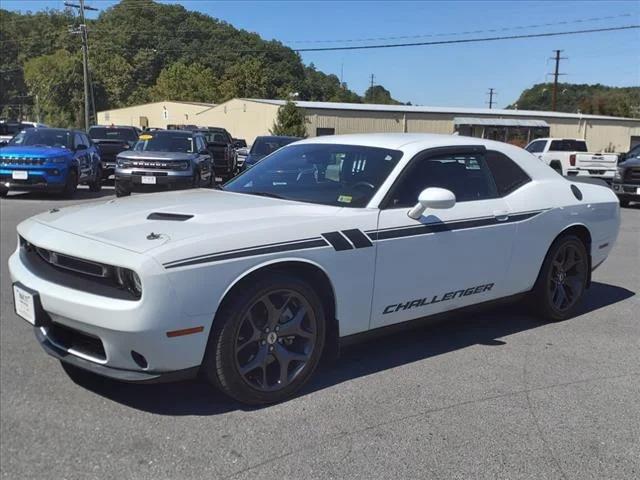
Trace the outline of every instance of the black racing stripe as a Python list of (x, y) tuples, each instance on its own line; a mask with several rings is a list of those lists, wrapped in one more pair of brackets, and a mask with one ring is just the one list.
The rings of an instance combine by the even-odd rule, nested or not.
[(456, 221), (452, 222), (432, 223), (424, 225), (411, 226), (407, 226), (373, 232), (367, 232), (373, 240), (382, 240), (407, 237), (441, 232), (475, 228), (496, 225), (518, 222), (537, 216), (542, 211), (510, 214), (508, 219), (500, 221), (493, 217)]
[(348, 230), (341, 231), (351, 242), (356, 248), (362, 248), (371, 247), (373, 244), (369, 239), (363, 232), (358, 229), (352, 229)]
[(320, 240), (320, 237), (316, 237), (283, 242), (279, 242), (249, 247), (245, 247), (238, 249), (227, 250), (208, 254), (200, 255), (192, 257), (188, 257), (163, 264), (164, 267), (168, 267), (174, 264), (182, 263), (188, 261), (202, 259), (224, 254), (237, 253), (247, 253), (247, 255), (251, 254), (253, 250), (260, 249), (267, 247), (273, 247), (292, 244), (296, 244), (313, 240)]
[(191, 260), (182, 261), (164, 265), (167, 269), (187, 266), (204, 263), (208, 263), (231, 259), (256, 256), (289, 251), (300, 250), (322, 247), (326, 247), (327, 243), (324, 239), (318, 238), (318, 239), (302, 241), (288, 244), (256, 248), (249, 251), (240, 251), (228, 253), (218, 254)]
[(328, 232), (326, 233), (320, 234), (333, 246), (336, 251), (340, 251), (352, 249), (352, 245), (348, 242), (344, 236), (338, 232)]

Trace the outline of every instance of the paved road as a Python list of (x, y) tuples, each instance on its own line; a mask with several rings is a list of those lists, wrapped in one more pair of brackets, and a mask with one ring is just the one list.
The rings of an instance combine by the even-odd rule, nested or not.
[(507, 307), (469, 316), (459, 316), (411, 333), (404, 333), (348, 349), (337, 365), (324, 368), (302, 396), (280, 405), (250, 410), (233, 403), (205, 385), (194, 383), (148, 386), (118, 384), (102, 380), (81, 387), (66, 376), (59, 364), (40, 350), (28, 325), (13, 314), (6, 262), (15, 245), (15, 225), (21, 220), (45, 208), (95, 200), (88, 191), (80, 191), (76, 201), (58, 201), (31, 195), (0, 201), (1, 229), (0, 422), (2, 479), (116, 479), (421, 478), (496, 478), (567, 479), (640, 478), (640, 209), (624, 209), (621, 235), (610, 259), (597, 271), (581, 316), (556, 324), (541, 323), (521, 308)]

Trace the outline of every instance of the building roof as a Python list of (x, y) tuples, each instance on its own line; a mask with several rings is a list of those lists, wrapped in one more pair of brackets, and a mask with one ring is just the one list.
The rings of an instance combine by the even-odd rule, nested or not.
[(182, 101), (166, 100), (161, 101), (150, 102), (143, 104), (129, 105), (125, 107), (122, 107), (100, 111), (97, 113), (112, 112), (119, 110), (124, 110), (132, 108), (143, 107), (147, 105), (162, 104), (164, 103), (169, 104), (181, 104), (188, 105), (201, 106), (207, 109), (212, 108), (216, 106), (216, 104), (212, 103), (196, 102)]
[(549, 128), (549, 124), (544, 120), (532, 119), (506, 118), (468, 117), (454, 117), (454, 125), (477, 125), (488, 126), (521, 127)]
[[(307, 101), (293, 101), (298, 107), (309, 109), (327, 109), (340, 110), (363, 111), (395, 112), (402, 113), (444, 113), (466, 115), (514, 116), (554, 118), (589, 119), (616, 120), (640, 122), (638, 118), (615, 117), (598, 115), (593, 115), (559, 112), (501, 109), (475, 108), (447, 107), (439, 107), (404, 105), (369, 104)], [(281, 106), (285, 104), (286, 100), (256, 99), (247, 98), (242, 100)]]

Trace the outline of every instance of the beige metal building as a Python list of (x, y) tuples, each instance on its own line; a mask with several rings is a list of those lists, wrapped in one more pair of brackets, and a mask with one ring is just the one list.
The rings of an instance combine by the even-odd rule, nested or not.
[(186, 102), (175, 101), (162, 101), (146, 104), (133, 106), (98, 112), (97, 116), (99, 125), (129, 125), (141, 127), (158, 128), (167, 128), (168, 125), (201, 125), (197, 120), (197, 114), (210, 108), (216, 105), (212, 103)]
[[(450, 134), (457, 132), (462, 135), (494, 139), (522, 145), (533, 139), (545, 136), (586, 139), (591, 151), (603, 151), (624, 152), (640, 141), (640, 119), (535, 111), (489, 109), (359, 104), (297, 101), (297, 105), (305, 110), (308, 123), (307, 130), (309, 136), (356, 133), (393, 132), (415, 132)], [(191, 104), (184, 102), (162, 102), (99, 113), (100, 123), (127, 123), (140, 126), (139, 117), (149, 119), (149, 127), (164, 127), (168, 124), (195, 124), (201, 126), (217, 126), (226, 128), (235, 138), (245, 138), (250, 145), (258, 135), (268, 135), (275, 121), (279, 107), (286, 103), (281, 100), (251, 99), (233, 99), (218, 105), (205, 107), (201, 104)], [(170, 111), (167, 119), (163, 118), (162, 105)], [(159, 111), (160, 118), (157, 122), (150, 119), (157, 117)], [(106, 116), (119, 119), (108, 121)], [(118, 117), (122, 111), (128, 112)]]

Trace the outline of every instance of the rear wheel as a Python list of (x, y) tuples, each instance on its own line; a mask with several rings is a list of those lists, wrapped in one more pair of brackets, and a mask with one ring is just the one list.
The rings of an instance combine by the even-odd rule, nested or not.
[(552, 245), (547, 254), (533, 292), (534, 305), (541, 315), (549, 320), (556, 321), (564, 320), (573, 316), (586, 288), (588, 277), (589, 260), (586, 248), (581, 239), (574, 235), (565, 235), (556, 240)]
[(116, 197), (120, 197), (129, 196), (131, 195), (131, 190), (128, 184), (118, 181), (116, 178), (115, 183), (115, 187)]
[(246, 404), (264, 404), (278, 402), (291, 397), (303, 386), (317, 367), (324, 345), (326, 321), (322, 304), (315, 291), (307, 282), (286, 273), (274, 273), (248, 284), (227, 300), (215, 319), (203, 366), (206, 377), (226, 394)]
[(68, 173), (66, 182), (63, 190), (62, 195), (67, 198), (72, 198), (77, 190), (78, 180), (78, 175), (76, 169), (71, 169)]

